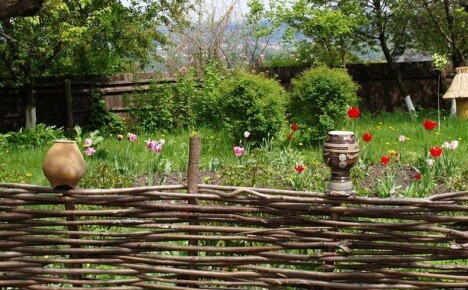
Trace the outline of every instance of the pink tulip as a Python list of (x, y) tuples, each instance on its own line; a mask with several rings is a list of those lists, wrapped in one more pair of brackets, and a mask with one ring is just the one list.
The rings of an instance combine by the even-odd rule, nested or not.
[(129, 141), (133, 142), (137, 140), (138, 136), (137, 138), (137, 135), (132, 133), (128, 133), (127, 136)]
[(244, 154), (245, 150), (244, 148), (239, 146), (235, 146), (233, 150), (234, 150), (234, 154), (239, 157), (240, 156), (242, 156)]
[(85, 154), (89, 156), (90, 156), (96, 153), (96, 151), (93, 147), (89, 147), (85, 150)]
[(162, 150), (165, 143), (165, 141), (164, 139), (156, 140), (150, 140), (150, 139), (146, 141), (147, 147), (148, 149), (154, 153), (158, 153)]
[(82, 146), (86, 147), (90, 147), (92, 145), (93, 141), (91, 138), (86, 138), (84, 142), (84, 145)]

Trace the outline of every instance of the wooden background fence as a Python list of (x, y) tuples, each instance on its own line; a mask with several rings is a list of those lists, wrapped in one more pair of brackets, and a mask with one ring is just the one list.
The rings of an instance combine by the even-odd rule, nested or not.
[(0, 288), (5, 289), (83, 289), (87, 288), (110, 289), (399, 289), (466, 289), (468, 285), (468, 191), (434, 195), (427, 198), (366, 198), (362, 197), (340, 198), (314, 192), (235, 187), (197, 184), (199, 144), (192, 136), (187, 184), (180, 185), (111, 189), (79, 189), (64, 191), (33, 185), (0, 183)]
[[(148, 73), (144, 74), (120, 74), (110, 77), (98, 76), (52, 77), (38, 80), (35, 89), (35, 95), (37, 103), (37, 122), (60, 127), (67, 127), (65, 80), (70, 79), (70, 93), (72, 97), (73, 117), (75, 124), (82, 126), (87, 123), (90, 112), (90, 96), (91, 92), (100, 93), (105, 101), (109, 110), (124, 117), (128, 117), (124, 96), (133, 94), (137, 90), (144, 90), (148, 88), (150, 83), (157, 80), (162, 84), (173, 83), (172, 79), (163, 79), (157, 74)], [(398, 110), (403, 108), (404, 104), (398, 90), (394, 79), (390, 75), (385, 63), (378, 64), (354, 64), (347, 67), (349, 73), (360, 86), (358, 93), (362, 100), (361, 107), (373, 112)], [(438, 95), (438, 73), (434, 70), (432, 62), (420, 62), (416, 63), (403, 63), (397, 64), (403, 79), (411, 94), (414, 104), (418, 108), (437, 108), (439, 100), (441, 106), (448, 108), (448, 102), (441, 99), (442, 95)], [(24, 126), (23, 102), (20, 91), (0, 86), (0, 132), (17, 130)], [(289, 87), (290, 80), (308, 67), (283, 67), (281, 68), (262, 68), (263, 72), (270, 76), (278, 79), (285, 87)]]

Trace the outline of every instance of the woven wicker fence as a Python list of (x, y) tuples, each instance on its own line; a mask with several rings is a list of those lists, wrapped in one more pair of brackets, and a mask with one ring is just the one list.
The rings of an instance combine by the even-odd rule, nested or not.
[(78, 189), (67, 191), (57, 191), (42, 186), (0, 183), (0, 289), (82, 289), (86, 288), (107, 289), (402, 289), (465, 289), (468, 285), (468, 192), (456, 192), (436, 195), (422, 199), (383, 199), (358, 197), (344, 198), (329, 196), (322, 193), (195, 184), (195, 170), (189, 174), (188, 184), (181, 185), (112, 189)]

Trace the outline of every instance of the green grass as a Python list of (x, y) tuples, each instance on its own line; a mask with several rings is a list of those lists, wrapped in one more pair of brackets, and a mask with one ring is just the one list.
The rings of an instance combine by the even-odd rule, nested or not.
[[(299, 182), (298, 189), (323, 190), (328, 178), (327, 168), (323, 166), (321, 146), (311, 146), (287, 139), (290, 129), (286, 123), (279, 137), (266, 141), (260, 149), (252, 150), (240, 158), (234, 156), (232, 148), (241, 142), (246, 145), (244, 137), (240, 136), (239, 140), (233, 141), (228, 138), (228, 134), (207, 129), (201, 129), (196, 132), (202, 139), (201, 170), (205, 171), (212, 170), (224, 175), (226, 181), (235, 185), (251, 185), (275, 187), (291, 187), (292, 182)], [(400, 165), (410, 165), (422, 171), (429, 154), (429, 147), (440, 146), (446, 141), (459, 140), (459, 146), (455, 151), (444, 150), (443, 156), (449, 156), (453, 162), (447, 167), (454, 176), (462, 176), (468, 166), (468, 120), (458, 119), (445, 115), (441, 118), (440, 127), (432, 131), (425, 130), (422, 124), (424, 119), (438, 120), (436, 112), (420, 112), (416, 119), (405, 113), (362, 114), (360, 119), (348, 120), (347, 125), (338, 129), (354, 131), (360, 143), (362, 160), (366, 161), (366, 166), (379, 165), (381, 155), (389, 154), (390, 149), (400, 152)], [(124, 139), (119, 142), (115, 135), (104, 135), (104, 141), (97, 146), (97, 153), (92, 156), (84, 156), (87, 163), (87, 176), (81, 185), (85, 187), (131, 186), (136, 178), (148, 175), (150, 170), (161, 173), (186, 172), (188, 160), (188, 147), (189, 137), (193, 132), (180, 130), (172, 133), (146, 133), (138, 134), (138, 141), (132, 142), (125, 139), (127, 132), (122, 132)], [(51, 141), (38, 147), (31, 147), (15, 144), (0, 147), (0, 181), (49, 185), (42, 172), (42, 163)], [(145, 139), (165, 139), (166, 143), (160, 154), (154, 154), (145, 147)], [(293, 167), (297, 164), (304, 164), (307, 170), (299, 178)], [(361, 138), (366, 131), (373, 135), (372, 141), (366, 144)], [(406, 136), (408, 141), (401, 143), (398, 139), (400, 135)], [(301, 134), (299, 130), (293, 134)], [(160, 183), (161, 179), (153, 182)]]

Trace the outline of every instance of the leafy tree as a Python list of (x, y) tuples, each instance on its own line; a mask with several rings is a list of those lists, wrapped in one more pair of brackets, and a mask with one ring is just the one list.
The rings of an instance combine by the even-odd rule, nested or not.
[(408, 46), (411, 39), (408, 30), (408, 25), (403, 16), (399, 0), (369, 0), (367, 1), (359, 1), (362, 13), (368, 20), (367, 25), (360, 27), (358, 33), (367, 44), (371, 46), (378, 44), (385, 57), (389, 71), (396, 81), (401, 97), (409, 96), (408, 90), (402, 80), (400, 72), (396, 67), (395, 58), (403, 53)]
[(185, 0), (164, 1), (131, 1), (126, 5), (116, 0), (46, 0), (38, 14), (32, 17), (16, 18), (9, 18), (0, 21), (0, 67), (6, 76), (21, 89), (25, 106), (26, 128), (34, 127), (36, 122), (35, 111), (35, 102), (33, 90), (35, 80), (42, 76), (50, 74), (70, 74), (74, 73), (95, 74), (104, 74), (117, 72), (137, 65), (142, 67), (150, 60), (157, 44), (165, 41), (165, 37), (157, 28), (178, 18), (184, 6)]
[(427, 0), (405, 0), (402, 4), (400, 11), (404, 13), (406, 21), (409, 25), (409, 31), (414, 41), (414, 46), (419, 50), (426, 51), (432, 54), (448, 55), (454, 67), (456, 67), (468, 64), (468, 2), (463, 0), (459, 1), (453, 1), (445, 0), (441, 1)]
[(334, 1), (312, 0), (297, 0), (288, 3), (284, 1), (278, 2), (274, 5), (275, 14), (290, 26), (287, 35), (290, 37), (297, 33), (301, 33), (308, 38), (301, 43), (302, 50), (306, 46), (312, 47), (311, 52), (318, 56), (316, 62), (324, 63), (330, 66), (340, 65), (345, 66), (351, 50), (358, 50), (358, 43), (354, 34), (358, 27), (362, 26), (366, 20), (359, 9), (358, 1), (351, 0)]

